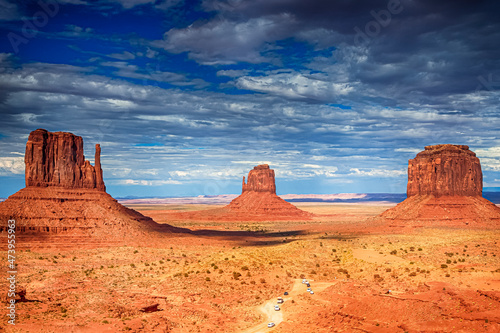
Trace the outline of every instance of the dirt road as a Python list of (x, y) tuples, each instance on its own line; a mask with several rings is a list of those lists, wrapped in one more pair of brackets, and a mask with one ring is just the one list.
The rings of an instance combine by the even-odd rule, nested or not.
[[(274, 306), (277, 305), (277, 296), (274, 298), (267, 301), (262, 305), (258, 307), (259, 311), (265, 315), (265, 321), (242, 332), (243, 333), (249, 333), (272, 332), (273, 329), (267, 327), (268, 323), (273, 322), (277, 327), (283, 320), (283, 313), (286, 312), (286, 304), (301, 293), (307, 293), (307, 288), (305, 284), (302, 284), (302, 279), (295, 279), (292, 288), (289, 292), (289, 296), (279, 295), (283, 297), (284, 303), (280, 305), (281, 311), (274, 311)], [(315, 293), (321, 291), (338, 282), (339, 281), (331, 282), (319, 282), (309, 281), (311, 284), (311, 288)]]

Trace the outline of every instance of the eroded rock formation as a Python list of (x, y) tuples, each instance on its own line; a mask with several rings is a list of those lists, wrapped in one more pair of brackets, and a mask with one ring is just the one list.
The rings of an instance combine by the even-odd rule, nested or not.
[(445, 145), (426, 146), (424, 151), (418, 153), (414, 159), (409, 160), (408, 169), (408, 175), (407, 196), (410, 197), (416, 195), (432, 195), (436, 197), (453, 195), (466, 196), (482, 196), (482, 175), (480, 162), (475, 153), (469, 150), (469, 146), (459, 145), (443, 144)]
[(255, 167), (250, 171), (248, 175), (248, 180), (245, 184), (245, 177), (243, 177), (242, 189), (242, 193), (249, 191), (262, 192), (266, 192), (276, 194), (275, 177), (274, 170), (270, 169), (268, 164), (260, 165)]
[(59, 132), (52, 133), (39, 128), (31, 133), (27, 142), (25, 159), (26, 169), (26, 187), (12, 195), (5, 201), (0, 203), (0, 218), (2, 222), (0, 229), (1, 236), (6, 236), (6, 222), (11, 219), (16, 220), (16, 241), (23, 238), (22, 246), (32, 247), (41, 242), (48, 243), (52, 246), (65, 247), (105, 244), (141, 239), (150, 236), (152, 231), (181, 231), (167, 225), (160, 226), (150, 218), (121, 205), (106, 192), (100, 160), (101, 146), (96, 144), (94, 167), (84, 159), (82, 138), (71, 133)]
[(276, 195), (275, 175), (274, 171), (266, 164), (255, 167), (249, 172), (246, 183), (244, 176), (242, 186), (242, 194), (234, 199), (226, 206), (222, 208), (192, 212), (174, 213), (169, 216), (173, 219), (212, 220), (225, 221), (252, 221), (275, 220), (309, 220), (314, 214), (299, 209)]
[(378, 216), (389, 221), (392, 226), (462, 226), (485, 227), (498, 227), (500, 222), (500, 208), (482, 197), (482, 174), (480, 162), (474, 152), (470, 151), (468, 146), (446, 144), (442, 145), (428, 146), (413, 159), (409, 160), (408, 171), (407, 199)]
[(100, 145), (96, 144), (95, 162), (95, 166), (92, 166), (89, 161), (85, 160), (83, 149), (83, 138), (67, 132), (49, 132), (43, 129), (38, 129), (30, 133), (26, 147), (25, 158), (26, 167), (25, 172), (26, 187), (37, 187), (58, 186), (68, 188), (94, 188), (105, 192), (105, 189), (100, 162)]

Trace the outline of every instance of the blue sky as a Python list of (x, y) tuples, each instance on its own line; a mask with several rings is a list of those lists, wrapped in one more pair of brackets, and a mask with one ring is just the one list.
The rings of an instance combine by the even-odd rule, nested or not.
[(242, 177), (256, 164), (267, 163), (276, 171), (278, 194), (293, 193), (406, 192), (407, 161), (427, 145), (444, 143), (467, 144), (481, 158), (485, 187), (500, 187), (500, 109), (500, 37), (499, 4), (495, 1), (471, 1), (391, 0), (387, 1), (265, 0), (108, 0), (104, 1), (74, 0), (16, 1), (0, 0), (0, 196), (6, 197), (24, 186), (24, 149), (29, 132), (38, 128), (71, 132), (84, 138), (86, 157), (93, 162), (93, 144), (101, 142), (104, 176), (108, 191), (115, 196), (173, 196), (240, 193)]

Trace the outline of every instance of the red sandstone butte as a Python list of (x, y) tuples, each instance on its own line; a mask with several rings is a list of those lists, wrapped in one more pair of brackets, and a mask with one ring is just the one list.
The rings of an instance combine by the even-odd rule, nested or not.
[(245, 184), (245, 177), (243, 177), (242, 189), (242, 193), (249, 191), (260, 192), (267, 192), (271, 193), (276, 194), (275, 177), (274, 170), (270, 169), (268, 164), (263, 165), (259, 165), (255, 167), (250, 171), (248, 175), (248, 180)]
[(104, 184), (100, 162), (100, 145), (96, 144), (95, 161), (95, 166), (92, 166), (89, 161), (85, 160), (83, 152), (83, 138), (66, 132), (58, 132), (52, 133), (42, 129), (38, 129), (30, 133), (26, 146), (25, 159), (26, 168), (25, 175), (26, 187), (38, 187), (57, 186), (67, 188), (94, 188), (102, 191), (106, 190)]
[(456, 195), (461, 196), (482, 196), (482, 175), (480, 162), (475, 153), (469, 150), (469, 146), (461, 145), (442, 144), (442, 145), (428, 146), (413, 159), (409, 160), (408, 171), (407, 197), (418, 195), (434, 195), (435, 197)]
[(270, 221), (277, 220), (308, 220), (314, 215), (299, 209), (276, 195), (275, 175), (273, 170), (266, 164), (256, 166), (249, 172), (246, 184), (243, 176), (242, 190), (242, 194), (234, 199), (226, 206), (222, 208), (191, 212), (177, 213), (171, 214), (170, 217), (174, 219), (208, 220), (227, 221), (262, 221), (266, 220)]
[(391, 226), (447, 226), (498, 227), (500, 222), (500, 208), (482, 197), (482, 174), (480, 162), (474, 152), (470, 151), (468, 146), (460, 145), (443, 144), (443, 145), (428, 146), (413, 159), (409, 160), (408, 171), (407, 199), (383, 213), (379, 217), (390, 221)]
[(27, 247), (46, 246), (68, 247), (75, 246), (85, 246), (121, 242), (132, 239), (139, 240), (151, 236), (151, 231), (169, 231), (175, 229), (167, 225), (160, 226), (150, 218), (120, 204), (106, 192), (100, 161), (101, 146), (96, 144), (95, 161), (94, 167), (85, 158), (83, 152), (83, 139), (70, 133), (62, 132), (51, 133), (43, 129), (38, 129), (30, 133), (26, 146), (25, 169), (26, 187), (13, 194), (5, 201), (0, 203), (0, 236), (6, 237), (6, 222), (13, 218), (16, 222), (16, 244), (18, 239), (22, 240), (19, 244)]

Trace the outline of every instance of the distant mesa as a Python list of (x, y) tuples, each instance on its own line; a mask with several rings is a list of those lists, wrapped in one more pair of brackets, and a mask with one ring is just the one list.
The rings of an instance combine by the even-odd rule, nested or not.
[(53, 243), (60, 247), (81, 245), (88, 246), (94, 243), (106, 243), (121, 242), (127, 239), (138, 239), (151, 231), (160, 230), (167, 231), (170, 226), (166, 225), (160, 226), (150, 218), (121, 205), (106, 192), (100, 161), (101, 146), (96, 144), (95, 161), (94, 167), (85, 158), (83, 152), (83, 139), (71, 133), (63, 132), (49, 132), (43, 129), (38, 129), (30, 133), (26, 146), (25, 163), (25, 175), (26, 187), (18, 191), (0, 204), (1, 234), (6, 235), (6, 221), (13, 218), (16, 222), (16, 239), (24, 237), (23, 245), (31, 245)]
[(500, 221), (500, 208), (482, 197), (482, 174), (480, 162), (475, 153), (469, 150), (469, 146), (461, 145), (441, 144), (443, 145), (426, 146), (424, 151), (418, 153), (414, 159), (409, 160), (408, 169), (407, 199), (393, 208), (381, 213), (380, 218), (387, 219), (395, 226), (411, 225), (416, 226), (459, 226), (496, 227)]

